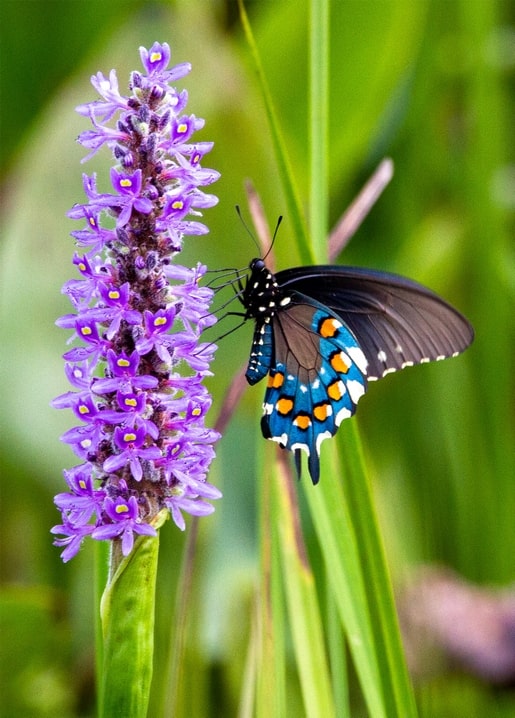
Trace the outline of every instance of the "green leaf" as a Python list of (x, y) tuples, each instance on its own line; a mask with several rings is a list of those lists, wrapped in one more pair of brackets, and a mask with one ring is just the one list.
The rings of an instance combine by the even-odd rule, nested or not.
[(417, 715), (413, 691), (407, 671), (384, 549), (379, 530), (370, 486), (366, 473), (356, 421), (350, 421), (345, 424), (340, 433), (338, 441), (345, 456), (344, 468), (345, 482), (345, 497), (353, 524), (359, 561), (363, 578), (367, 604), (373, 633), (376, 656), (388, 716), (406, 718)]
[(303, 541), (297, 513), (293, 479), (285, 458), (281, 456), (275, 476), (274, 486), (275, 520), (279, 535), (283, 579), (288, 611), (288, 617), (291, 628), (296, 661), (306, 714), (312, 718), (329, 718), (336, 715), (331, 689), (331, 682), (325, 645), (324, 632), (316, 587)]
[(242, 0), (238, 0), (241, 19), (257, 72), (263, 98), (271, 132), (278, 168), (286, 198), (289, 218), (293, 226), (293, 233), (298, 246), (301, 257), (304, 263), (314, 262), (311, 246), (308, 240), (307, 230), (295, 181), (292, 167), (286, 149), (273, 101), (262, 65), (259, 53)]
[(289, 715), (286, 706), (286, 680), (285, 631), (286, 623), (280, 554), (280, 540), (274, 510), (278, 507), (272, 500), (271, 481), (265, 479), (261, 484), (261, 502), (260, 507), (261, 529), (261, 542), (260, 585), (258, 597), (259, 603), (257, 615), (259, 640), (258, 644), (259, 658), (256, 662), (258, 675), (256, 697), (256, 718), (267, 718), (271, 716), (278, 718), (285, 718)]
[(310, 236), (316, 258), (321, 262), (327, 261), (327, 246), (329, 194), (328, 130), (329, 108), (329, 0), (311, 0), (310, 29), (310, 82), (309, 105), (310, 145)]
[(370, 715), (376, 718), (390, 718), (385, 709), (377, 660), (367, 603), (359, 554), (351, 518), (337, 472), (326, 472), (318, 486), (314, 487), (307, 485), (305, 493), (311, 513), (325, 565), (325, 573), (328, 583), (327, 588), (332, 594), (340, 616), (340, 620), (348, 640), (349, 648)]

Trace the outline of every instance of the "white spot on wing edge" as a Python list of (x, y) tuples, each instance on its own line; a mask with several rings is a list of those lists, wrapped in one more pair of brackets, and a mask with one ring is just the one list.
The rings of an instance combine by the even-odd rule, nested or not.
[(269, 437), (270, 439), (271, 440), (279, 444), (283, 447), (287, 447), (288, 443), (288, 438), (289, 438), (287, 433), (283, 433), (282, 435), (278, 436), (273, 436)]
[(397, 369), (396, 367), (393, 367), (385, 369), (382, 375), (383, 378), (389, 374), (394, 373), (398, 370)]
[(365, 393), (365, 388), (362, 383), (354, 380), (349, 380), (345, 383), (350, 396), (354, 404), (357, 404), (359, 400)]
[(337, 427), (338, 426), (342, 423), (341, 422), (348, 418), (352, 417), (352, 411), (345, 407), (341, 409), (340, 409), (336, 415), (335, 419), (335, 423)]
[(319, 434), (318, 435), (316, 439), (316, 449), (319, 456), (322, 442), (326, 439), (330, 438), (334, 435), (329, 431), (326, 431)]
[(346, 347), (346, 351), (352, 360), (363, 374), (366, 374), (368, 362), (362, 350), (358, 347)]

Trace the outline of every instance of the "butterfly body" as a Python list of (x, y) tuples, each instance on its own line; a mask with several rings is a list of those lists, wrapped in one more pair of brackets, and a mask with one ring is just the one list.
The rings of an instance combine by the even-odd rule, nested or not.
[(445, 301), (423, 286), (397, 275), (360, 268), (327, 265), (293, 268), (272, 274), (259, 257), (249, 264), (250, 273), (240, 298), (245, 309), (245, 319), (255, 320), (254, 336), (246, 376), (248, 382), (253, 385), (268, 375), (261, 425), (263, 435), (294, 453), (298, 469), (301, 450), (308, 455), (308, 466), (313, 483), (318, 482), (321, 441), (334, 435), (340, 423), (355, 412), (357, 403), (367, 389), (367, 382), (411, 365), (455, 356), (465, 349), (473, 340), (473, 330), (467, 320)]

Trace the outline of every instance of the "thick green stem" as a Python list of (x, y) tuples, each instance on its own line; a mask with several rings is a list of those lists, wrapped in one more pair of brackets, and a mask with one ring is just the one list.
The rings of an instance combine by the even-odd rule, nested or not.
[(104, 645), (103, 672), (101, 690), (101, 718), (145, 718), (147, 714), (153, 662), (154, 634), (155, 593), (159, 543), (159, 537), (140, 537), (135, 543), (133, 550), (127, 557), (120, 556), (115, 544), (111, 553), (111, 566), (109, 583), (104, 592), (101, 603), (101, 615)]

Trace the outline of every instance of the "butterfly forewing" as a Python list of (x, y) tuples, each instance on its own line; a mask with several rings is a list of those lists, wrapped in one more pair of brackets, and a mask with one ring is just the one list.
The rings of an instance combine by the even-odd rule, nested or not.
[(378, 379), (389, 373), (412, 365), (446, 358), (460, 354), (472, 342), (474, 334), (470, 323), (455, 309), (432, 291), (417, 283), (398, 275), (353, 267), (316, 266), (286, 270), (275, 275), (279, 286), (304, 293), (328, 307), (340, 317), (355, 335), (368, 361), (368, 380)]

